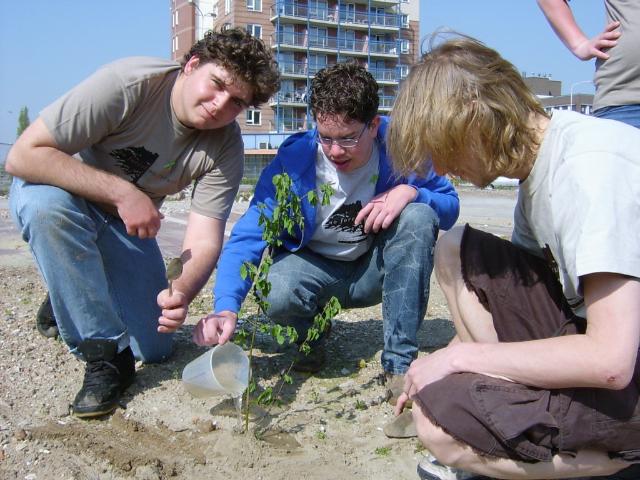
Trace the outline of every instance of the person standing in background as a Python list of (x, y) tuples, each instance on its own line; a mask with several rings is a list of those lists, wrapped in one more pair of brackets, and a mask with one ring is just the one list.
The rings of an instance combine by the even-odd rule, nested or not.
[(584, 61), (596, 58), (594, 81), (596, 88), (592, 115), (599, 117), (613, 119), (627, 123), (640, 129), (640, 2), (632, 0), (604, 0), (607, 23), (603, 31), (590, 39), (582, 32), (573, 15), (567, 0), (538, 0), (538, 4), (555, 32), (565, 45), (575, 56)]

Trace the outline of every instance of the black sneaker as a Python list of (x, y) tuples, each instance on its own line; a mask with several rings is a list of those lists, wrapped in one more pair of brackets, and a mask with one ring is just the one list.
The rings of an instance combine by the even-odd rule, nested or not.
[(56, 338), (59, 334), (57, 323), (51, 305), (49, 294), (47, 294), (45, 299), (40, 306), (36, 315), (36, 327), (38, 332), (46, 338)]
[(97, 417), (113, 412), (118, 405), (122, 393), (132, 384), (135, 374), (135, 360), (130, 347), (117, 354), (117, 342), (110, 340), (86, 340), (79, 345), (78, 349), (86, 363), (84, 380), (81, 390), (77, 393), (72, 406), (74, 415), (83, 418)]
[(332, 323), (329, 321), (325, 330), (319, 338), (309, 343), (311, 349), (308, 355), (298, 349), (296, 355), (296, 359), (292, 368), (296, 371), (307, 373), (316, 373), (322, 370), (326, 363), (326, 345), (331, 329)]

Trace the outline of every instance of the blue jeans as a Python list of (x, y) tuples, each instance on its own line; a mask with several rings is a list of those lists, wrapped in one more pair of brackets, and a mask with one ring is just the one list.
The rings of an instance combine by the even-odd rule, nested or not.
[(89, 339), (109, 339), (118, 341), (118, 352), (130, 345), (136, 357), (145, 362), (162, 361), (171, 354), (173, 335), (157, 333), (158, 319), (162, 312), (156, 301), (157, 294), (167, 286), (163, 259), (156, 241), (129, 236), (123, 223), (120, 219), (106, 213), (88, 201), (57, 187), (29, 183), (14, 177), (10, 192), (10, 208), (14, 220), (21, 230), (23, 239), (28, 243), (48, 289), (60, 334), (73, 353), (78, 355), (77, 348), (82, 341)]
[(408, 205), (388, 229), (378, 233), (369, 251), (354, 261), (343, 261), (328, 259), (305, 248), (297, 252), (285, 252), (277, 255), (269, 273), (272, 288), (267, 300), (270, 304), (269, 315), (276, 323), (294, 326), (301, 337), (312, 324), (314, 316), (320, 312), (331, 296), (335, 296), (343, 308), (355, 308), (371, 306), (382, 302), (384, 345), (381, 361), (384, 371), (394, 374), (404, 374), (418, 354), (417, 333), (425, 315), (429, 296), (430, 278), (433, 266), (433, 251), (439, 228), (439, 219), (434, 210), (426, 204), (413, 203)]
[(601, 118), (605, 118), (620, 121), (628, 124), (637, 128), (640, 128), (640, 104), (636, 104), (634, 105), (625, 105), (604, 107), (596, 110), (592, 113), (593, 116)]

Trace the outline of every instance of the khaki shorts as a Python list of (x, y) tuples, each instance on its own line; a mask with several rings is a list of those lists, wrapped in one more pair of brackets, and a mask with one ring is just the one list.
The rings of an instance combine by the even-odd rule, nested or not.
[[(574, 454), (581, 449), (593, 449), (607, 452), (613, 457), (620, 457), (628, 461), (640, 461), (640, 364), (637, 358), (634, 379), (628, 387), (619, 391), (589, 388), (547, 390), (535, 388), (478, 374), (464, 373), (451, 375), (422, 389), (415, 400), (426, 416), (456, 439), (470, 446), (480, 454), (528, 462), (549, 461), (557, 453)], [(573, 314), (562, 294), (561, 286), (545, 260), (534, 256), (498, 237), (474, 229), (466, 225), (461, 246), (462, 275), (466, 284), (477, 296), (482, 304), (491, 313), (500, 342), (513, 342), (584, 333), (586, 322)]]

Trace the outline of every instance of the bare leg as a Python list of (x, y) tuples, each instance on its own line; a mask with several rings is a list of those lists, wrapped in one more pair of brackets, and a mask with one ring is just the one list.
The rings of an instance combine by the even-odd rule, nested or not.
[(513, 479), (552, 479), (608, 475), (616, 472), (632, 464), (618, 459), (610, 459), (605, 452), (585, 450), (581, 451), (574, 457), (567, 455), (555, 455), (551, 462), (526, 463), (502, 458), (482, 456), (477, 454), (468, 446), (457, 441), (430, 421), (417, 406), (413, 406), (412, 413), (419, 439), (432, 454), (443, 464), (464, 470), (496, 478)]
[(475, 294), (467, 288), (463, 280), (460, 255), (460, 248), (464, 227), (456, 227), (440, 237), (436, 245), (435, 258), (435, 273), (441, 288), (446, 298), (459, 339), (464, 342), (477, 342), (494, 343), (499, 341), (493, 324), (492, 315), (482, 305)]

